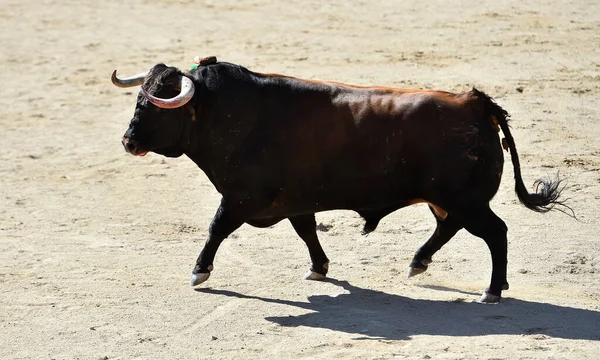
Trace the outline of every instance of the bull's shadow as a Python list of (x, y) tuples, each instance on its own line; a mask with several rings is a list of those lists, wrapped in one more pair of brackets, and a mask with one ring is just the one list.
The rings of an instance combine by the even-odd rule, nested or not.
[(394, 340), (408, 339), (412, 336), (421, 334), (454, 336), (541, 334), (559, 338), (587, 340), (600, 340), (600, 312), (508, 298), (503, 299), (500, 305), (485, 305), (472, 302), (456, 302), (425, 300), (417, 300), (383, 292), (360, 288), (343, 281), (328, 279), (330, 283), (340, 286), (350, 293), (334, 296), (322, 295), (308, 297), (308, 303), (246, 295), (227, 290), (198, 289), (198, 292), (256, 300), (298, 307), (312, 311), (299, 316), (267, 317), (266, 320), (288, 327), (304, 326), (322, 328), (354, 334), (359, 338), (370, 338)]

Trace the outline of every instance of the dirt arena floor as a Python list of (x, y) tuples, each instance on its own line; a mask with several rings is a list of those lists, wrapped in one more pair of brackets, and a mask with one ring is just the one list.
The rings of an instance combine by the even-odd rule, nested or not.
[[(600, 1), (359, 1), (107, 0), (1, 0), (0, 5), (0, 333), (0, 359), (597, 359), (600, 352), (600, 147)], [(329, 282), (302, 281), (309, 266), (308, 252), (287, 221), (267, 230), (243, 226), (221, 245), (211, 278), (196, 292), (187, 284), (220, 197), (206, 177), (188, 158), (168, 159), (152, 153), (140, 159), (124, 153), (120, 140), (132, 116), (138, 89), (119, 89), (110, 84), (111, 71), (130, 76), (161, 62), (187, 69), (197, 54), (243, 65), (253, 70), (356, 84), (466, 91), (474, 86), (494, 97), (512, 116), (512, 132), (519, 150), (524, 180), (529, 186), (536, 178), (560, 172), (570, 183), (566, 194), (578, 220), (557, 212), (537, 215), (519, 204), (514, 191), (512, 164), (507, 156), (503, 183), (491, 206), (509, 224), (509, 289), (499, 305), (483, 305), (476, 302), (489, 280), (492, 264), (484, 242), (462, 231), (437, 254), (427, 273), (409, 280), (404, 277), (411, 257), (433, 231), (435, 221), (424, 204), (403, 209), (385, 218), (376, 232), (366, 237), (359, 235), (363, 222), (354, 212), (338, 211), (318, 214), (320, 239), (331, 261)]]

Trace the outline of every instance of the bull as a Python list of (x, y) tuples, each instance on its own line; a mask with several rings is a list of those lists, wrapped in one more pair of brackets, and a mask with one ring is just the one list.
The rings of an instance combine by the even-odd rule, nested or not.
[[(508, 114), (487, 95), (475, 89), (462, 93), (427, 90), (412, 90), (383, 87), (363, 87), (331, 82), (307, 80), (282, 75), (257, 73), (235, 64), (213, 61), (186, 72), (161, 64), (154, 65), (150, 71), (127, 78), (119, 78), (113, 71), (112, 82), (119, 87), (141, 86), (133, 118), (121, 141), (127, 153), (138, 156), (153, 152), (169, 157), (187, 156), (203, 171), (223, 198), (208, 229), (208, 238), (192, 270), (191, 286), (199, 285), (210, 277), (216, 252), (224, 239), (245, 223), (258, 227), (269, 227), (287, 218), (307, 247), (312, 264), (304, 279), (325, 279), (330, 263), (317, 237), (315, 213), (335, 209), (354, 210), (365, 220), (363, 234), (374, 231), (382, 218), (398, 209), (417, 203), (427, 203), (437, 223), (434, 233), (416, 252), (409, 266), (408, 277), (426, 272), (434, 254), (462, 228), (483, 239), (489, 248), (493, 267), (490, 282), (479, 301), (492, 304), (500, 301), (502, 291), (507, 289), (507, 225), (490, 208), (489, 203), (498, 190), (503, 170), (503, 144), (510, 153), (514, 170), (515, 188), (518, 199), (527, 209), (544, 213), (561, 203), (559, 196), (562, 190), (559, 179), (538, 179), (531, 194), (524, 185), (516, 147), (508, 125)], [(505, 138), (501, 143), (499, 135), (500, 128)]]

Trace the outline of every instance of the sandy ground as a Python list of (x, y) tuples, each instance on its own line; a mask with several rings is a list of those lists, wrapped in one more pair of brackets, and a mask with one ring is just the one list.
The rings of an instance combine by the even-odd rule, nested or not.
[[(0, 359), (311, 359), (315, 358), (504, 359), (597, 359), (600, 348), (600, 223), (598, 216), (600, 191), (599, 106), (600, 89), (600, 3), (596, 1), (455, 1), (399, 2), (335, 1), (161, 1), (1, 0), (0, 5), (0, 319)], [(321, 241), (332, 262), (329, 282), (302, 281), (309, 264), (306, 248), (286, 221), (270, 229), (241, 228), (224, 243), (216, 257), (214, 274), (201, 290), (193, 291), (187, 281), (220, 198), (203, 173), (187, 158), (169, 159), (153, 154), (138, 159), (124, 153), (120, 141), (132, 114), (138, 89), (117, 89), (108, 80), (115, 67), (123, 76), (140, 72), (161, 61), (187, 69), (196, 54), (210, 55), (260, 71), (358, 84), (465, 91), (475, 86), (489, 93), (514, 116), (512, 124), (526, 183), (560, 171), (571, 185), (565, 193), (579, 220), (555, 212), (540, 216), (519, 205), (513, 191), (512, 166), (507, 157), (504, 180), (492, 206), (509, 226), (509, 289), (500, 305), (482, 305), (475, 302), (488, 281), (492, 265), (484, 242), (462, 231), (436, 255), (427, 273), (407, 281), (404, 274), (415, 250), (433, 232), (434, 220), (424, 205), (403, 209), (386, 218), (376, 232), (367, 237), (360, 236), (362, 222), (354, 213), (341, 211), (318, 214)]]

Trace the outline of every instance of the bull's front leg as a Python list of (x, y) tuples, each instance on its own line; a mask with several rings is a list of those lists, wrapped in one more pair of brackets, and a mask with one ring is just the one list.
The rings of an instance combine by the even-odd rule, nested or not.
[(190, 281), (190, 286), (196, 286), (204, 282), (208, 279), (213, 268), (213, 261), (221, 242), (237, 229), (249, 218), (261, 209), (260, 202), (254, 201), (247, 198), (243, 200), (233, 199), (229, 199), (224, 197), (209, 227), (209, 231), (208, 238), (192, 272), (192, 277)]
[(309, 214), (290, 217), (289, 219), (296, 232), (306, 244), (308, 249), (312, 264), (311, 268), (303, 278), (307, 280), (320, 280), (325, 279), (329, 266), (329, 261), (318, 239), (316, 231), (316, 223), (314, 214)]

